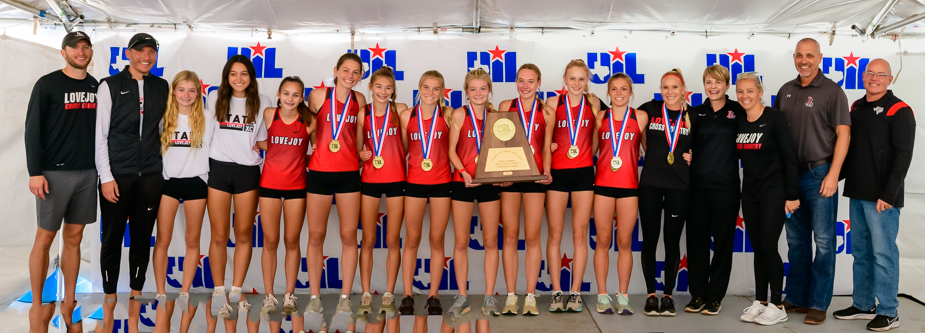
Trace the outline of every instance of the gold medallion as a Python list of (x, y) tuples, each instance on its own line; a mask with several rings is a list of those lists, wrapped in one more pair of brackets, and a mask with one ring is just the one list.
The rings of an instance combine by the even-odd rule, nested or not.
[(514, 137), (515, 133), (515, 126), (514, 122), (509, 119), (505, 118), (498, 119), (493, 125), (492, 128), (493, 133), (497, 139), (503, 142), (509, 141)]
[(376, 169), (381, 169), (384, 165), (384, 160), (381, 156), (377, 156), (373, 159), (372, 164)]
[(330, 151), (335, 153), (339, 151), (340, 149), (340, 144), (338, 140), (332, 140), (329, 145), (329, 147)]
[(667, 160), (668, 164), (672, 166), (675, 161), (675, 157), (673, 153), (668, 153)]
[(531, 145), (530, 144), (531, 151), (534, 155), (535, 153), (535, 148)]
[(478, 158), (480, 157), (476, 156), (474, 160), (474, 162), (477, 166), (478, 162)]
[(575, 158), (579, 155), (580, 151), (577, 145), (573, 145), (568, 149), (567, 156), (569, 159), (573, 159)]
[(432, 170), (433, 166), (433, 163), (431, 159), (424, 159), (421, 163), (421, 167), (425, 172), (428, 171)]
[(612, 171), (616, 172), (617, 171), (619, 170), (623, 163), (621, 157), (617, 156), (613, 157), (610, 163)]

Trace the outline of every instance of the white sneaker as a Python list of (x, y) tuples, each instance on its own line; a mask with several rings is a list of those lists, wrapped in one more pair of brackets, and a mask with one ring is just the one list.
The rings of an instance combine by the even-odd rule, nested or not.
[(263, 301), (263, 305), (261, 309), (260, 316), (261, 320), (268, 321), (269, 319), (269, 314), (276, 312), (276, 306), (278, 303), (278, 301), (273, 294), (266, 294)]
[(762, 325), (768, 326), (787, 321), (788, 317), (785, 310), (779, 308), (770, 302), (762, 314), (755, 318), (755, 322)]
[(213, 314), (219, 313), (224, 306), (228, 304), (224, 288), (216, 288), (212, 294), (211, 299), (211, 310)]
[(743, 310), (743, 314), (740, 316), (740, 320), (744, 322), (755, 323), (755, 318), (762, 314), (765, 310), (766, 306), (762, 304), (759, 301), (755, 300), (752, 305), (748, 307)]
[(231, 313), (233, 309), (232, 308), (229, 304), (225, 303), (221, 307), (217, 315), (218, 318), (225, 319), (231, 319)]
[(175, 306), (181, 309), (182, 312), (188, 312), (189, 302), (189, 293), (187, 292), (180, 292), (176, 300)]
[(232, 289), (229, 293), (228, 296), (230, 304), (231, 303), (236, 303), (241, 301), (242, 299), (241, 295), (242, 295), (241, 289), (236, 287), (232, 287)]
[(297, 312), (297, 307), (296, 303), (297, 297), (292, 293), (286, 293), (284, 296), (284, 301), (283, 306), (281, 312), (283, 315), (287, 315)]

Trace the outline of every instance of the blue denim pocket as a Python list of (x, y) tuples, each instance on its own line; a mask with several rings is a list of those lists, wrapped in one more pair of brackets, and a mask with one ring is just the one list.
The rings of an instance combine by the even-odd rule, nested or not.
[(809, 170), (813, 177), (820, 179), (824, 179), (827, 175), (830, 169), (831, 165), (830, 163), (828, 164), (820, 165), (820, 166), (813, 168)]

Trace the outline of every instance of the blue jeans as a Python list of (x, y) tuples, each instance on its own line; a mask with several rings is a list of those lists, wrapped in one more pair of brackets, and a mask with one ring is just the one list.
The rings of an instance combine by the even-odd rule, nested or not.
[[(819, 192), (824, 178), (828, 174), (831, 164), (827, 164), (799, 173), (800, 206), (785, 223), (788, 246), (789, 269), (786, 275), (786, 301), (797, 307), (804, 307), (826, 312), (831, 302), (833, 292), (836, 255), (836, 232), (835, 227), (837, 207), (837, 194), (827, 198), (821, 196)], [(817, 247), (813, 256), (813, 241)]]
[(899, 252), (896, 242), (900, 212), (900, 208), (893, 208), (877, 213), (875, 202), (855, 199), (850, 199), (850, 210), (852, 253), (854, 258), (853, 269), (853, 306), (859, 309), (866, 310), (872, 309), (876, 304), (877, 299), (880, 303), (876, 310), (877, 314), (892, 317), (896, 316), (899, 303), (897, 298), (899, 278)]

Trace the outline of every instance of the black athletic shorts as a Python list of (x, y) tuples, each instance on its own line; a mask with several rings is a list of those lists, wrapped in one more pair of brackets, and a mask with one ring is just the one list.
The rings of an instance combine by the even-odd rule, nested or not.
[(259, 197), (279, 199), (285, 200), (292, 199), (306, 199), (306, 192), (304, 189), (290, 190), (279, 190), (261, 187), (259, 189)]
[(594, 194), (608, 197), (616, 199), (630, 197), (638, 197), (638, 189), (617, 188), (613, 187), (600, 186), (594, 185)]
[(349, 193), (361, 191), (361, 179), (359, 171), (329, 172), (310, 170), (309, 172), (305, 191), (309, 193), (324, 195), (332, 195), (335, 193)]
[(595, 178), (594, 169), (590, 167), (567, 169), (552, 169), (550, 173), (552, 177), (552, 183), (547, 186), (547, 190), (564, 192), (583, 191), (592, 191)]
[(430, 185), (425, 185), (409, 183), (406, 183), (405, 188), (405, 196), (419, 198), (447, 198), (451, 197), (452, 189), (451, 183), (447, 183)]
[(387, 198), (403, 196), (405, 195), (405, 188), (406, 184), (403, 180), (402, 182), (382, 183), (371, 183), (363, 182), (361, 186), (361, 194), (369, 197), (380, 198), (384, 194)]
[(548, 187), (545, 185), (533, 182), (522, 182), (520, 183), (515, 183), (508, 187), (501, 187), (501, 192), (531, 193), (545, 193)]
[(464, 182), (452, 182), (452, 200), (456, 201), (471, 202), (479, 201), (479, 203), (492, 202), (500, 199), (501, 187), (490, 184), (485, 184), (475, 187), (466, 187)]
[(209, 161), (210, 169), (208, 187), (225, 192), (233, 194), (238, 194), (248, 192), (259, 188), (261, 173), (260, 166), (247, 166), (229, 162), (224, 162), (211, 159)]
[(171, 178), (165, 181), (162, 190), (162, 194), (175, 199), (187, 201), (192, 200), (206, 199), (208, 195), (208, 184), (199, 177), (191, 177), (189, 178)]

